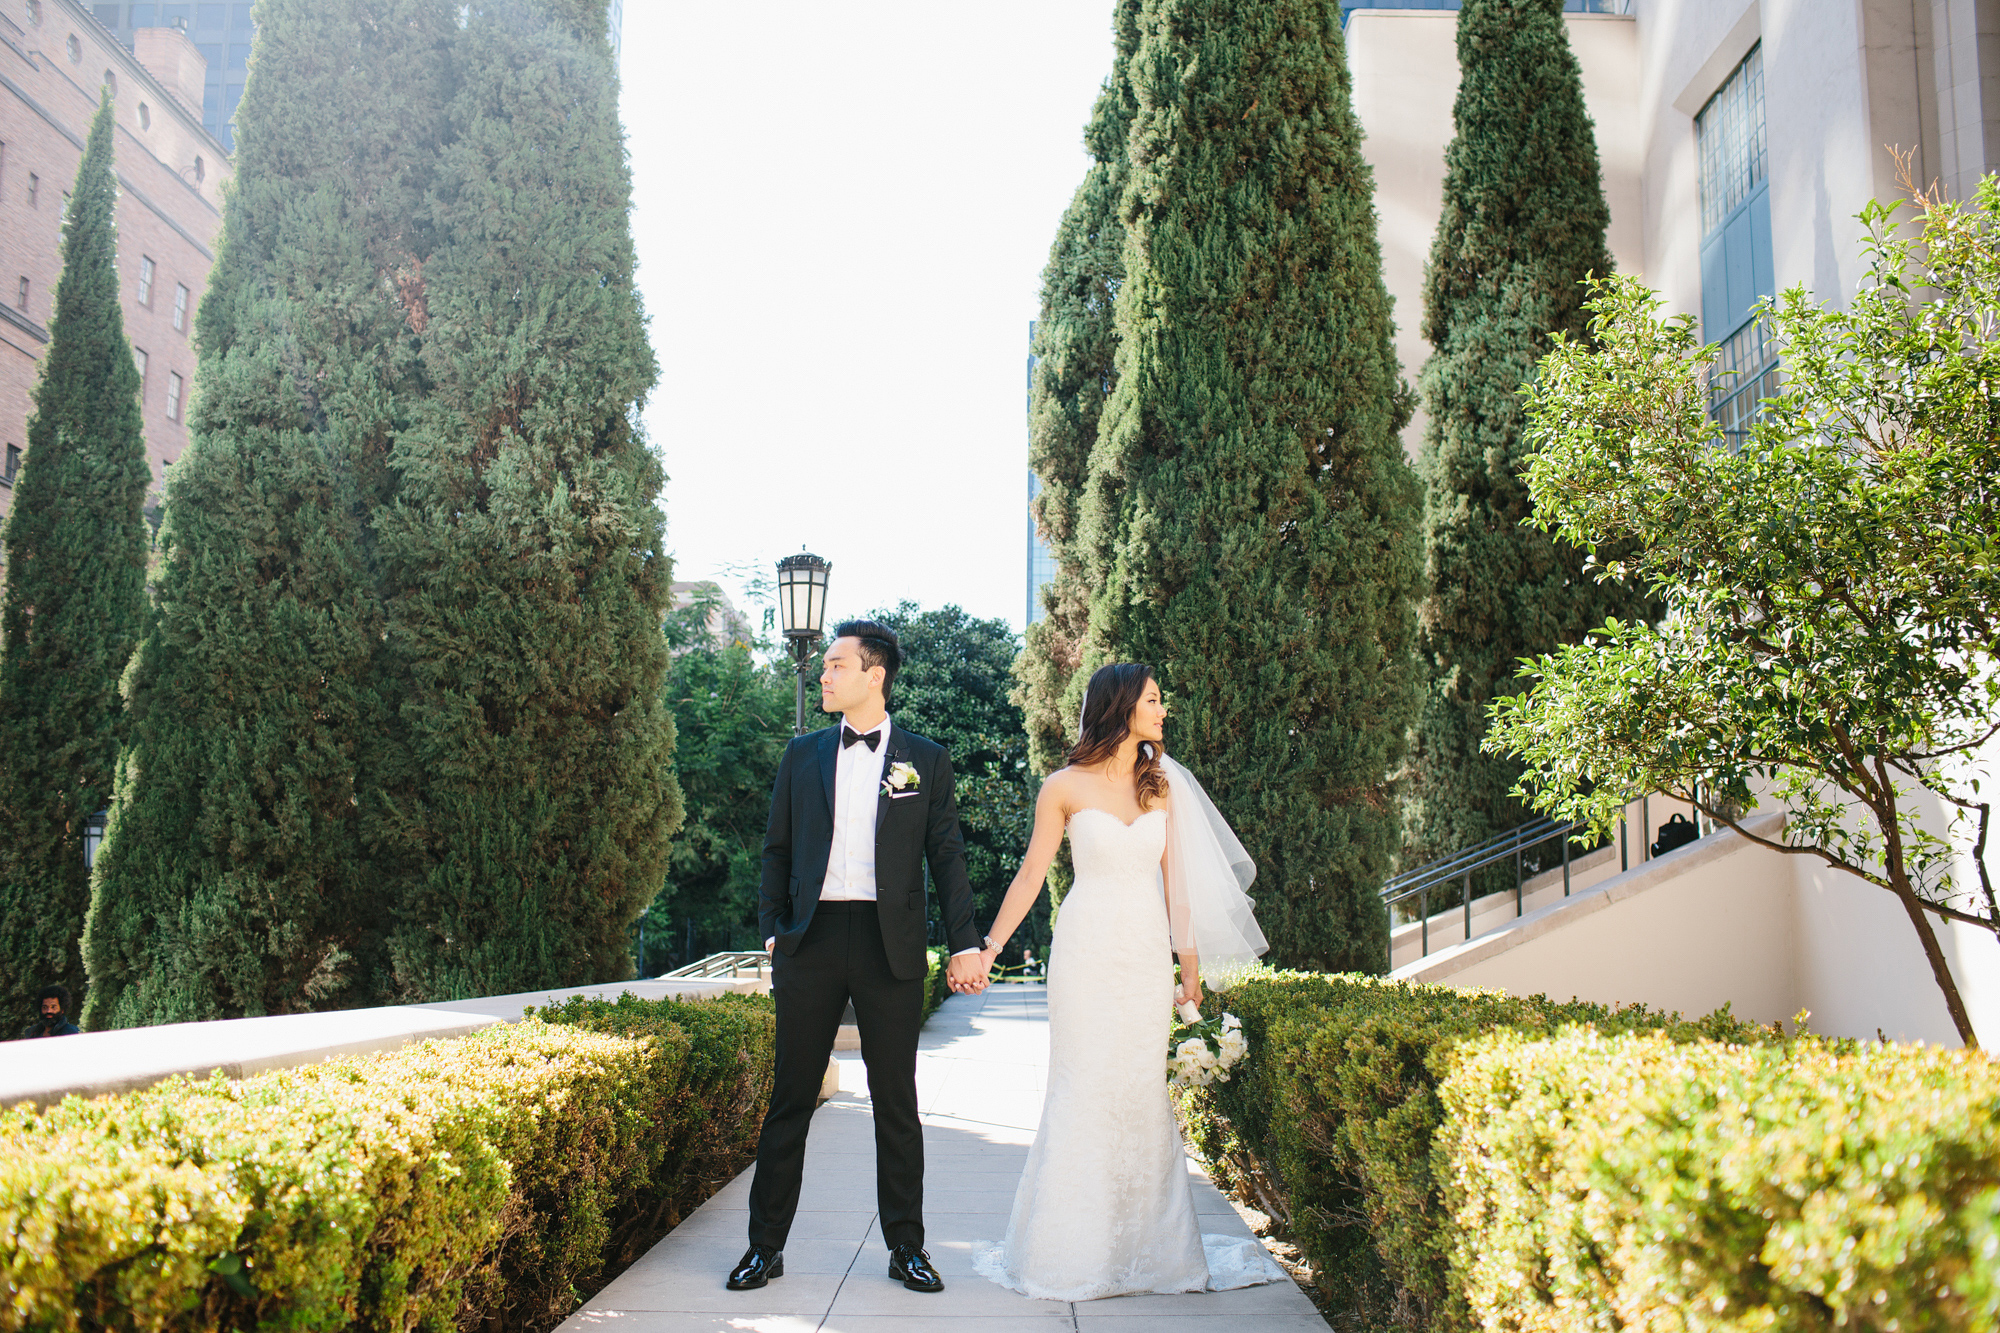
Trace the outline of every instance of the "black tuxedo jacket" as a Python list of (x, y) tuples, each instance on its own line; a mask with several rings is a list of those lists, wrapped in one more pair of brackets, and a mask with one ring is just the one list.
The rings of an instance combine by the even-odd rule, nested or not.
[[(945, 748), (892, 723), (885, 742), (884, 776), (897, 762), (909, 762), (919, 775), (913, 794), (878, 794), (876, 816), (876, 877), (878, 917), (890, 968), (901, 981), (924, 976), (926, 969), (927, 918), (923, 867), (928, 861), (951, 951), (981, 947), (955, 802), (953, 771)], [(840, 724), (795, 739), (786, 748), (775, 780), (763, 857), (759, 909), (760, 934), (789, 955), (795, 952), (815, 912), (828, 865), (833, 829), (833, 800)]]

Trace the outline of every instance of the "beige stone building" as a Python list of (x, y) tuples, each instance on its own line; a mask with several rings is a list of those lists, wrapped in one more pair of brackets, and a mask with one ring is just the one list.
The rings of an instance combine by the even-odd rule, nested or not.
[[(1800, 283), (1825, 300), (1850, 295), (1864, 265), (1855, 215), (1869, 198), (1892, 198), (1899, 190), (1892, 148), (1912, 154), (1916, 176), (1964, 198), (1984, 173), (2000, 168), (2000, 0), (1571, 0), (1566, 21), (1596, 128), (1616, 263), (1664, 294), (1669, 311), (1698, 313), (1705, 339), (1722, 344), (1738, 391), (1715, 405), (1725, 427), (1737, 423), (1768, 387), (1774, 368), (1748, 314), (1758, 297)], [(1420, 336), (1423, 270), (1441, 207), (1443, 164), (1457, 82), (1455, 7), (1414, 1), (1409, 5), (1348, 6), (1347, 35), (1356, 109), (1367, 134), (1363, 149), (1376, 173), (1384, 258), (1404, 373), (1413, 379), (1431, 350)], [(1419, 417), (1403, 437), (1413, 456), (1424, 431)]]
[(130, 51), (73, 0), (0, 0), (0, 521), (11, 509), (14, 479), (26, 457), (26, 426), (60, 270), (63, 211), (102, 88), (113, 94), (120, 272), (125, 330), (142, 373), (142, 422), (156, 493), (187, 442), (186, 413), (194, 376), (193, 318), (213, 260), (230, 160), (221, 143), (201, 125), (204, 60), (182, 30), (167, 26), (140, 31)]
[[(1710, 406), (1726, 429), (1740, 421), (1779, 372), (1748, 314), (1758, 298), (1799, 283), (1823, 300), (1849, 299), (1865, 269), (1857, 214), (1869, 199), (1898, 196), (1897, 149), (1918, 181), (1965, 199), (1983, 174), (2000, 169), (2000, 0), (1571, 0), (1566, 23), (1597, 132), (1614, 260), (1662, 294), (1669, 313), (1693, 313), (1739, 377)], [(1958, 1037), (1902, 908), (1890, 896), (1811, 859), (1763, 850), (1730, 833), (1712, 833), (1692, 846), (1630, 865), (1614, 849), (1525, 885), (1520, 901), (1510, 892), (1397, 928), (1392, 944), (1395, 977), (1702, 1012), (1729, 1002), (1737, 1015), (1770, 1022), (1808, 1009), (1815, 1033), (1957, 1044)], [(1403, 372), (1413, 379), (1432, 350), (1420, 336), (1423, 270), (1439, 214), (1457, 73), (1454, 6), (1414, 1), (1405, 7), (1349, 7), (1347, 33), (1355, 101), (1376, 177), (1383, 249)], [(1944, 921), (1938, 940), (1984, 1043), (2000, 1042), (2000, 947), (1986, 930)], [(1968, 835), (1958, 829), (1956, 879), (1976, 883)], [(1950, 829), (1938, 807), (1922, 811), (1939, 837)], [(1403, 437), (1412, 456), (1423, 438), (1420, 418)], [(1762, 813), (1764, 834), (1777, 832), (1783, 811)], [(1647, 807), (1635, 804), (1632, 816), (1643, 846)], [(1650, 819), (1665, 819), (1671, 807), (1652, 797)], [(1982, 761), (1991, 772), (2000, 752), (1990, 741)]]

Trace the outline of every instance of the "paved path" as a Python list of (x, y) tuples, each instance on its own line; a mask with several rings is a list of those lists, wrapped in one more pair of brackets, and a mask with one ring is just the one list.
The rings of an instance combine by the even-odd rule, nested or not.
[[(887, 1278), (888, 1253), (875, 1226), (873, 1144), (865, 1077), (859, 1057), (842, 1058), (841, 1094), (821, 1107), (812, 1123), (801, 1208), (785, 1253), (786, 1275), (755, 1292), (730, 1293), (723, 1278), (745, 1248), (749, 1171), (738, 1177), (564, 1323), (559, 1333), (685, 1333), (713, 1330), (735, 1333), (1015, 1333), (1107, 1332), (1238, 1333), (1324, 1333), (1328, 1325), (1290, 1281), (1222, 1293), (1124, 1297), (1077, 1303), (1031, 1300), (971, 1273), (971, 1243), (1003, 1236), (1018, 1177), (1040, 1115), (1047, 1058), (1045, 990), (1006, 984), (977, 997), (951, 997), (925, 1028), (917, 1070), (927, 1150), (926, 1245), (947, 1283), (944, 1293), (914, 1293)], [(1231, 1206), (1190, 1161), (1198, 1213), (1204, 1231), (1249, 1234)]]

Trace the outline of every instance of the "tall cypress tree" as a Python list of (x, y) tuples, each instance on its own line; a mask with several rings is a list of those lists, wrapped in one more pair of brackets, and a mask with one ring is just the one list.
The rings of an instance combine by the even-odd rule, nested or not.
[(661, 625), (670, 597), (670, 563), (662, 551), (661, 468), (636, 428), (637, 410), (657, 375), (634, 282), (627, 173), (603, 0), (491, 0), (469, 6), (457, 44), (458, 83), (433, 195), (436, 248), (422, 271), (423, 359), (433, 387), (392, 452), (398, 497), (378, 522), (388, 588), (388, 644), (398, 704), (396, 759), (384, 775), (384, 883), (395, 885), (390, 961), (397, 995), (414, 1000), (613, 980), (630, 975), (629, 928), (663, 885), (668, 843), (683, 814), (671, 767), (674, 724), (660, 694), (668, 656)]
[(1583, 553), (1522, 522), (1532, 508), (1522, 478), (1529, 456), (1518, 392), (1558, 331), (1574, 339), (1585, 334), (1582, 279), (1613, 268), (1605, 238), (1609, 217), (1578, 66), (1568, 44), (1561, 0), (1465, 0), (1456, 29), (1461, 78), (1454, 110), (1456, 135), (1447, 150), (1443, 208), (1426, 273), (1424, 334), (1435, 350), (1420, 378), (1429, 423), (1418, 466), (1425, 485), (1424, 531), (1429, 589), (1420, 617), (1420, 650), (1429, 678), (1412, 758), (1406, 857), (1413, 860), (1448, 854), (1530, 817), (1509, 792), (1520, 772), (1514, 761), (1481, 753), (1488, 702), (1509, 689), (1519, 658), (1575, 641), (1610, 615), (1630, 615), (1640, 603), (1619, 585), (1599, 584), (1582, 572)]
[[(1030, 395), (1030, 464), (1042, 485), (1033, 507), (1038, 527), (1057, 566), (1046, 596), (1046, 615), (1027, 629), (1024, 651), (1016, 661), (1014, 699), (1026, 718), (1030, 765), (1040, 775), (1059, 767), (1073, 735), (1082, 682), (1077, 676), (1086, 654), (1091, 590), (1106, 572), (1105, 552), (1084, 542), (1080, 522), (1092, 481), (1090, 462), (1103, 410), (1116, 377), (1114, 304), (1123, 276), (1124, 228), (1118, 211), (1126, 177), (1126, 142), (1136, 105), (1128, 68), (1138, 40), (1139, 0), (1118, 0), (1114, 14), (1115, 61), (1085, 129), (1085, 144), (1093, 160), (1059, 225), (1043, 275), (1041, 307), (1033, 349), (1037, 362)], [(1094, 503), (1116, 509), (1118, 478), (1100, 475), (1094, 483), (1107, 492)]]
[(143, 643), (133, 675), (133, 729), (94, 889), (85, 947), (92, 988), (85, 1021), (103, 1027), (329, 1007), (367, 1000), (383, 924), (363, 826), (374, 792), (371, 749), (389, 719), (378, 675), (386, 618), (373, 560), (370, 518), (387, 490), (389, 449), (423, 386), (417, 343), (426, 203), (441, 139), (456, 8), (443, 0), (261, 0), (256, 67), (236, 116), (238, 150), (220, 250), (196, 324), (201, 359), (190, 419), (193, 437), (168, 483), (158, 621)]
[(86, 985), (79, 944), (90, 894), (82, 847), (86, 821), (109, 803), (122, 718), (119, 681), (143, 629), (148, 538), (142, 510), (151, 478), (142, 438), (138, 373), (123, 328), (117, 269), (112, 111), (105, 97), (94, 119), (63, 225), (63, 263), (20, 474), (5, 534), (7, 581), (0, 611), (0, 1012), (26, 1013), (39, 986), (60, 982), (81, 999)]
[(1132, 79), (1138, 96), (1123, 203), (1126, 278), (1117, 300), (1117, 383), (1090, 466), (1123, 482), (1115, 511), (1107, 493), (1082, 525), (1108, 534), (1113, 563), (1093, 602), (1090, 634), (1114, 656), (1153, 663), (1169, 696), (1168, 744), (1203, 780), (1259, 865), (1259, 914), (1277, 962), (1311, 968), (1380, 970), (1386, 947), (1386, 915), (1376, 894), (1398, 839), (1398, 822), (1385, 788), (1418, 701), (1412, 644), (1419, 579), (1418, 488), (1397, 441), (1411, 401), (1398, 376), (1372, 202), (1372, 175), (1360, 152), (1337, 4), (1329, 0), (1144, 0)]

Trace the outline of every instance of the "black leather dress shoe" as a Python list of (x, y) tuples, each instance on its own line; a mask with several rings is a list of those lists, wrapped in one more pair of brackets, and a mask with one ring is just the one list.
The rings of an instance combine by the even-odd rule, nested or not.
[(888, 1274), (891, 1279), (900, 1281), (911, 1290), (934, 1293), (943, 1290), (944, 1283), (935, 1270), (927, 1253), (915, 1245), (900, 1245), (892, 1250)]
[(752, 1245), (729, 1275), (726, 1288), (733, 1291), (749, 1290), (764, 1287), (769, 1280), (783, 1276), (783, 1252), (759, 1245)]

